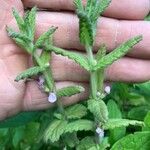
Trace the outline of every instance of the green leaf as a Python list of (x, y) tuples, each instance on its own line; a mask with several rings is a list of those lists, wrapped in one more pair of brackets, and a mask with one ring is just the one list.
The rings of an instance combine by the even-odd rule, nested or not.
[(44, 72), (42, 71), (46, 71), (44, 70), (49, 66), (43, 67), (35, 66), (37, 67), (33, 67), (26, 70), (17, 76), (15, 80), (16, 81), (18, 82), (20, 80), (30, 78), (36, 75), (39, 75), (37, 74)]
[(135, 37), (129, 40), (117, 48), (107, 55), (105, 56), (97, 62), (97, 65), (92, 69), (95, 70), (105, 68), (110, 65), (115, 61), (117, 60), (126, 54), (134, 45), (138, 43), (142, 40), (142, 36), (138, 36), (136, 37)]
[(87, 111), (86, 107), (80, 104), (76, 104), (76, 105), (71, 106), (65, 109), (65, 114), (66, 114), (68, 119), (79, 119), (83, 117), (87, 114)]
[(25, 26), (23, 18), (20, 16), (18, 11), (14, 8), (13, 9), (13, 15), (15, 18), (20, 31), (20, 32), (24, 32), (25, 30)]
[(65, 133), (69, 132), (70, 133), (74, 132), (77, 131), (75, 132), (80, 131), (90, 131), (91, 130), (92, 131), (94, 127), (94, 123), (92, 121), (83, 119), (79, 119), (81, 120), (74, 121), (70, 123), (69, 122), (66, 126)]
[(109, 114), (109, 118), (122, 118), (122, 116), (121, 112), (118, 107), (115, 101), (113, 100), (109, 100), (107, 104), (107, 106)]
[(61, 98), (59, 97), (65, 97), (65, 96), (69, 97), (73, 95), (78, 94), (82, 92), (84, 92), (84, 88), (81, 86), (67, 86), (69, 87), (64, 87), (60, 89), (57, 90), (57, 97)]
[(80, 0), (74, 0), (74, 5), (75, 5), (77, 10), (79, 11), (83, 11), (84, 9), (83, 4), (82, 6), (82, 1)]
[(128, 118), (132, 119), (141, 120), (143, 121), (145, 116), (146, 116), (147, 112), (150, 110), (150, 106), (147, 105), (145, 106), (133, 107), (128, 113)]
[(51, 27), (48, 31), (43, 33), (37, 40), (35, 44), (35, 47), (39, 48), (43, 48), (43, 46), (46, 40), (50, 40), (50, 36), (57, 30), (57, 27)]
[(25, 133), (24, 128), (20, 127), (18, 127), (15, 131), (14, 135), (13, 136), (12, 142), (13, 146), (17, 149), (17, 147), (23, 138)]
[(146, 100), (145, 100), (144, 96), (141, 95), (141, 94), (133, 92), (130, 92), (128, 95), (128, 102), (127, 100), (128, 105), (137, 106), (145, 105), (146, 104)]
[(111, 150), (117, 150), (121, 149), (126, 150), (149, 150), (150, 146), (150, 132), (136, 132), (138, 133), (131, 134), (126, 136), (118, 141), (112, 146)]
[[(111, 129), (109, 130), (110, 134), (109, 137), (109, 141), (112, 145), (113, 144), (120, 139), (125, 136), (126, 130), (126, 128), (124, 127), (118, 127), (120, 128)], [(117, 105), (115, 101), (111, 100), (109, 100), (107, 104), (107, 106), (109, 114), (109, 119), (113, 118), (117, 118), (121, 119), (122, 117), (121, 111), (120, 110)]]
[(150, 131), (150, 110), (145, 117), (144, 120), (145, 125), (142, 129), (142, 131)]
[(47, 143), (48, 141), (49, 139), (52, 143), (58, 141), (60, 137), (65, 131), (67, 125), (67, 121), (63, 120), (54, 120), (49, 126), (46, 130), (46, 132), (44, 134), (44, 139)]
[(29, 38), (23, 33), (18, 33), (16, 32), (12, 29), (8, 27), (6, 27), (7, 33), (8, 31), (8, 36), (12, 38), (13, 38), (14, 42), (16, 38), (21, 40), (27, 43), (32, 41), (29, 39), (31, 38)]
[(108, 112), (106, 104), (101, 100), (97, 100), (91, 99), (87, 101), (88, 105), (88, 109), (89, 109), (92, 114), (93, 112), (93, 114), (95, 117), (99, 122), (103, 122), (103, 123), (107, 121), (108, 119)]
[(79, 150), (99, 150), (99, 145), (96, 144), (94, 140), (94, 137), (86, 137), (82, 139), (76, 149)]
[(29, 13), (28, 18), (28, 20), (29, 24), (27, 24), (30, 28), (31, 33), (30, 34), (31, 39), (34, 40), (35, 28), (35, 24), (36, 14), (37, 8), (35, 7), (33, 7)]
[(93, 22), (96, 22), (100, 15), (102, 15), (102, 14), (109, 5), (111, 1), (112, 0), (97, 0), (99, 1), (96, 0), (96, 3), (94, 8), (92, 12), (91, 13), (91, 18)]
[(86, 45), (92, 46), (94, 41), (94, 36), (92, 24), (86, 12), (84, 12), (78, 11), (77, 13), (79, 20), (79, 35), (81, 44)]
[(16, 127), (24, 125), (30, 122), (31, 121), (35, 120), (36, 119), (40, 116), (41, 112), (37, 112), (38, 111), (34, 112), (24, 112), (17, 114), (17, 115), (7, 119), (3, 121), (0, 121), (0, 128), (3, 128)]
[(54, 46), (51, 45), (47, 47), (47, 50), (52, 51), (57, 54), (59, 54), (63, 56), (65, 56), (73, 60), (82, 67), (86, 69), (88, 72), (90, 69), (89, 63), (87, 57), (78, 53), (70, 52), (71, 51), (66, 51), (60, 48), (58, 48)]
[(63, 141), (65, 144), (66, 145), (70, 147), (71, 148), (75, 147), (79, 142), (78, 137), (77, 139), (77, 134), (75, 133), (65, 133), (67, 134), (63, 135)]
[(119, 127), (123, 127), (124, 126), (125, 127), (131, 125), (138, 126), (142, 126), (145, 124), (141, 121), (132, 120), (124, 119), (109, 119), (103, 126), (103, 127), (105, 130), (109, 129), (113, 129)]

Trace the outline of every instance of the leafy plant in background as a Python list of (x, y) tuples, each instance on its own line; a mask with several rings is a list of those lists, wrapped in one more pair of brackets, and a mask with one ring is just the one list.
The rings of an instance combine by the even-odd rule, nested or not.
[[(7, 29), (8, 34), (14, 41), (31, 55), (34, 66), (28, 69), (16, 77), (15, 81), (33, 79), (38, 76), (39, 78), (39, 85), (42, 91), (48, 93), (48, 102), (57, 104), (55, 108), (42, 112), (31, 112), (20, 114), (14, 118), (11, 118), (1, 123), (0, 124), (1, 127), (10, 127), (19, 126), (18, 128), (11, 128), (3, 130), (1, 136), (6, 137), (9, 133), (11, 138), (4, 138), (2, 148), (5, 149), (39, 149), (43, 148), (48, 149), (71, 149), (84, 150), (88, 149), (95, 150), (102, 150), (107, 149), (118, 150), (119, 148), (130, 149), (139, 149), (142, 145), (144, 150), (146, 150), (150, 144), (148, 141), (150, 138), (149, 126), (150, 126), (149, 120), (150, 114), (148, 113), (149, 107), (149, 93), (144, 93), (150, 90), (148, 82), (147, 90), (143, 90), (146, 84), (140, 85), (129, 85), (121, 83), (115, 84), (113, 86), (110, 94), (106, 96), (103, 90), (104, 76), (104, 70), (111, 64), (123, 56), (136, 44), (142, 40), (141, 36), (134, 37), (121, 45), (110, 53), (106, 55), (106, 45), (101, 46), (95, 57), (93, 54), (93, 47), (96, 34), (97, 24), (97, 20), (110, 3), (110, 0), (103, 0), (99, 1), (95, 0), (88, 0), (86, 6), (82, 5), (81, 0), (75, 0), (76, 11), (79, 19), (79, 36), (81, 44), (86, 48), (87, 56), (64, 50), (53, 45), (53, 35), (57, 27), (51, 27), (48, 31), (44, 33), (36, 40), (34, 39), (35, 31), (35, 26), (36, 8), (34, 8), (29, 12), (27, 12), (23, 18), (19, 16), (17, 11), (14, 8), (13, 13), (18, 25), (20, 32), (16, 32), (8, 26)], [(80, 86), (73, 86), (65, 87), (61, 89), (57, 89), (54, 81), (50, 64), (52, 51), (56, 54), (61, 55), (73, 60), (90, 73), (90, 88), (89, 99), (85, 102), (64, 108), (61, 101), (61, 97), (74, 95), (84, 91), (84, 88)], [(139, 111), (145, 109), (146, 106), (148, 110), (138, 116)], [(142, 130), (143, 131), (130, 135), (127, 134)], [(40, 53), (36, 50), (40, 48), (42, 53)], [(25, 126), (20, 126), (28, 122), (30, 122)], [(25, 116), (24, 123), (22, 121)]]

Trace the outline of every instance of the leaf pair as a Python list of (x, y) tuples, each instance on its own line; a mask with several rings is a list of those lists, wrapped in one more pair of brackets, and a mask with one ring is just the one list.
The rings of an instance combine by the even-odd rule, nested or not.
[(79, 30), (80, 28), (79, 35), (81, 44), (86, 45), (92, 46), (94, 42), (96, 31), (98, 17), (99, 17), (109, 4), (110, 2), (110, 0), (100, 0), (102, 1), (96, 0), (87, 0), (87, 3), (85, 7), (83, 5), (81, 1), (82, 0), (75, 0), (74, 3), (77, 9), (77, 13), (79, 20)]

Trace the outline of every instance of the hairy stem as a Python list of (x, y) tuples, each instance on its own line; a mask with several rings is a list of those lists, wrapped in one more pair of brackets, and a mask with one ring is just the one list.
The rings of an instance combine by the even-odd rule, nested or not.
[[(50, 67), (44, 71), (43, 74), (45, 78), (47, 85), (51, 92), (52, 90), (55, 94), (56, 92), (56, 87), (52, 77), (52, 72)], [(57, 102), (57, 104), (59, 111), (64, 117), (65, 119), (65, 113), (63, 105), (61, 101), (60, 100), (59, 98), (56, 102)], [(43, 65), (43, 64), (40, 59), (38, 55), (37, 55), (35, 52), (33, 56), (38, 65), (42, 67)]]

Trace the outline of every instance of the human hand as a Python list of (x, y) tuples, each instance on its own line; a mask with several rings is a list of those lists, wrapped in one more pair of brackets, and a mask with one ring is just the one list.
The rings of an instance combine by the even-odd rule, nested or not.
[[(43, 1), (29, 0), (24, 0), (23, 4), (18, 0), (6, 2), (4, 0), (0, 2), (2, 18), (3, 22), (0, 22), (1, 26), (0, 36), (4, 38), (0, 40), (1, 55), (0, 60), (1, 60), (0, 67), (1, 72), (0, 77), (0, 105), (2, 109), (0, 111), (0, 118), (3, 119), (20, 111), (27, 110), (43, 109), (49, 107), (50, 105), (47, 100), (47, 95), (43, 94), (38, 88), (37, 83), (33, 81), (25, 84), (23, 82), (15, 83), (14, 80), (17, 74), (28, 68), (29, 56), (17, 47), (15, 43), (8, 38), (5, 29), (5, 25), (11, 26), (15, 26), (15, 22), (12, 16), (11, 8), (16, 7), (22, 14), (24, 10), (23, 5), (27, 7), (32, 7), (35, 5), (42, 9), (48, 9), (45, 11), (38, 11), (37, 16), (37, 36), (48, 29), (51, 25), (59, 27), (54, 37), (54, 41), (57, 46), (73, 50), (83, 50), (80, 52), (84, 52), (83, 48), (80, 46), (78, 36), (78, 21), (76, 16), (73, 12), (74, 9), (72, 0), (53, 0), (49, 1), (47, 0)], [(104, 14), (105, 17), (102, 17), (98, 25), (98, 30), (95, 45), (95, 51), (99, 48), (100, 44), (104, 43), (108, 46), (108, 50), (110, 51), (123, 42), (132, 37), (141, 33), (145, 39), (139, 44), (125, 57), (116, 62), (106, 70), (106, 81), (109, 82), (114, 81), (137, 82), (145, 81), (150, 79), (150, 51), (149, 47), (150, 43), (149, 41), (150, 35), (149, 31), (150, 23), (142, 20), (148, 13), (150, 9), (148, 0), (142, 0), (138, 2), (135, 0), (131, 1), (127, 0), (123, 2), (119, 1), (113, 0), (111, 5)], [(52, 63), (53, 72), (58, 88), (70, 84), (80, 84), (88, 89), (88, 73), (82, 69), (72, 61), (60, 56), (54, 55)], [(62, 98), (65, 104), (70, 104), (86, 98), (88, 93), (87, 91), (83, 94), (79, 94), (69, 98)], [(50, 12), (49, 10), (60, 10), (57, 12)], [(130, 21), (117, 20), (120, 19), (128, 20)], [(5, 14), (7, 14), (4, 21), (4, 19)], [(62, 11), (67, 9), (67, 12)]]

